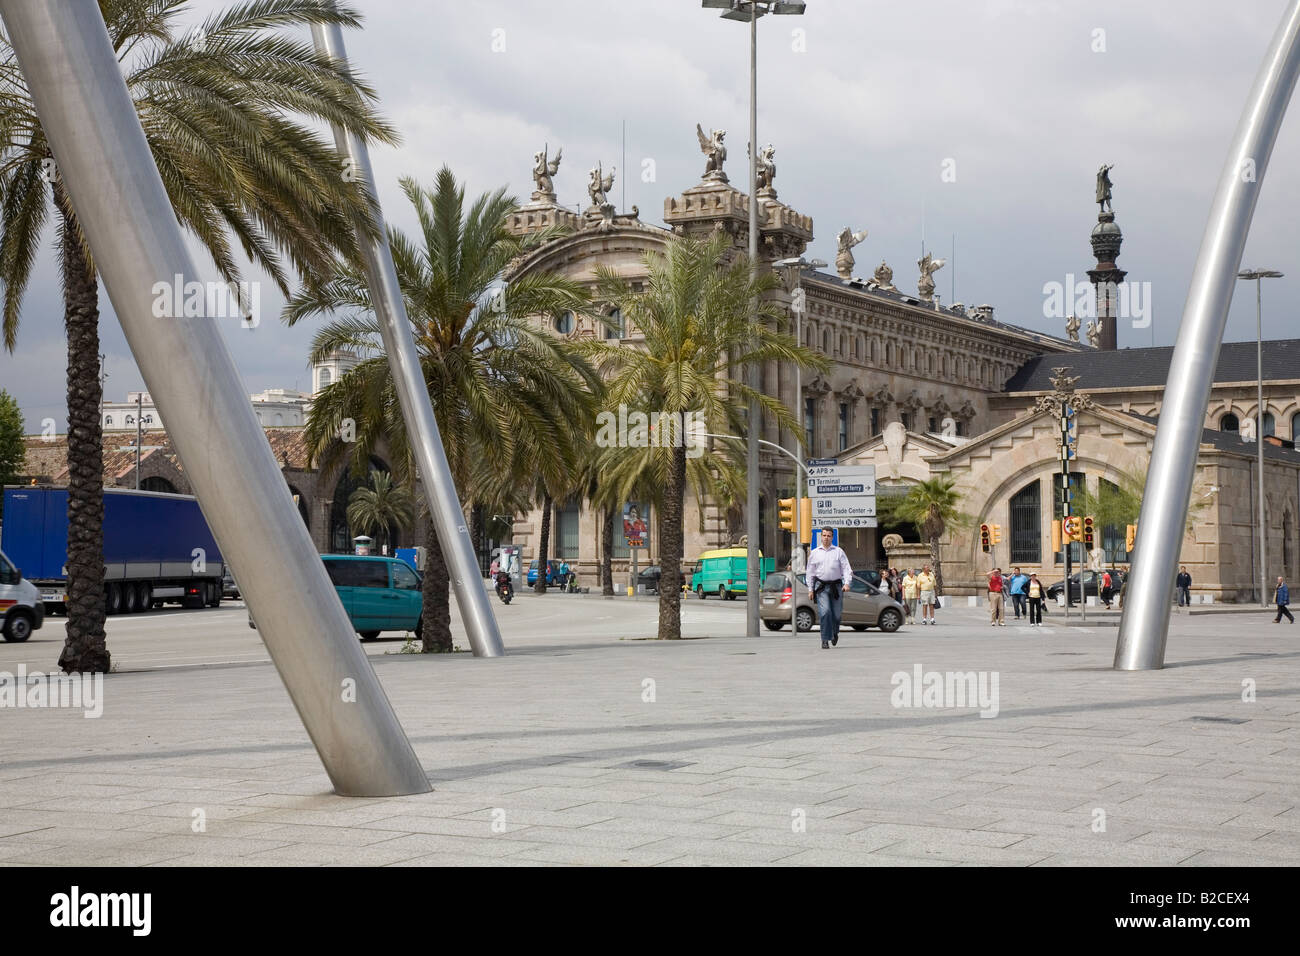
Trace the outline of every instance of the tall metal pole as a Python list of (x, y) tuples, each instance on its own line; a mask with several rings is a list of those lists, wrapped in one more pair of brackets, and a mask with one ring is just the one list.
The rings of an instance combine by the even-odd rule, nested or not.
[[(756, 399), (751, 399), (749, 407), (747, 429), (747, 493), (746, 524), (748, 533), (747, 544), (746, 633), (750, 638), (759, 636), (760, 605), (759, 462), (759, 443), (761, 424), (761, 408)], [(750, 76), (749, 187), (749, 252), (752, 280), (757, 282), (758, 270), (757, 127), (756, 95), (758, 3), (750, 3), (750, 37), (751, 41)], [(761, 390), (761, 368), (754, 364), (748, 370), (751, 388)], [(752, 319), (757, 322), (757, 299), (753, 303)]]
[[(362, 138), (335, 125), (333, 129), (338, 152), (349, 159), (358, 184), (369, 192), (379, 230), (372, 239), (358, 231), (371, 296), (410, 441), (438, 537), (451, 574), (451, 582), (474, 656), (495, 657), (505, 653), (498, 626), (488, 599), (431, 404), (398, 280), (379, 203), (367, 146)], [(317, 51), (335, 59), (343, 68), (349, 65), (339, 24), (312, 24), (312, 36)], [(544, 555), (538, 566), (544, 574)]]
[(1267, 607), (1267, 584), (1268, 574), (1266, 562), (1266, 540), (1263, 445), (1264, 435), (1264, 411), (1262, 381), (1262, 274), (1256, 277), (1257, 291), (1257, 424), (1256, 431), (1258, 486), (1259, 562), (1260, 603), (1262, 607)]
[(1125, 670), (1157, 669), (1163, 666), (1174, 578), (1189, 503), (1201, 433), (1237, 271), (1274, 142), (1300, 71), (1300, 0), (1290, 1), (1258, 72), (1227, 156), (1198, 256), (1170, 371), (1146, 485), (1159, 491), (1143, 498), (1130, 593), (1121, 621), (1113, 667)]
[(199, 276), (154, 161), (99, 10), (95, 3), (39, 3), (28, 0), (0, 0), (0, 13), (58, 167), (58, 171), (148, 389), (165, 421), (223, 555), (234, 567), (260, 635), (339, 795), (378, 796), (427, 792), (431, 787), (369, 662), (291, 498), (288, 487), (253, 410), (215, 318), (154, 317), (155, 285)]
[[(802, 524), (803, 472), (801, 468), (796, 468), (796, 490), (794, 522), (795, 532), (795, 551), (799, 552), (802, 562)], [(801, 384), (801, 363), (795, 361), (795, 409), (799, 428), (803, 431), (805, 424)], [(802, 268), (798, 267), (796, 286), (796, 300), (800, 306), (796, 313), (796, 343), (802, 347), (802, 318), (804, 306), (801, 294)], [(792, 550), (792, 574), (795, 570), (794, 554)], [(796, 443), (797, 448), (802, 447), (801, 443)], [(797, 437), (806, 439), (806, 435)]]
[(141, 422), (142, 414), (142, 403), (143, 393), (137, 393), (137, 414), (136, 418), (137, 428), (135, 455), (135, 489), (140, 490), (140, 476), (142, 433), (142, 426)]

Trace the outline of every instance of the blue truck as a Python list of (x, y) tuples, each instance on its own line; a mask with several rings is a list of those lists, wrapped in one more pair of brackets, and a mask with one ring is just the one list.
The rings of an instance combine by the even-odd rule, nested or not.
[[(105, 488), (103, 532), (106, 607), (109, 614), (143, 612), (170, 602), (195, 607), (220, 605), (224, 560), (194, 496)], [(58, 614), (65, 610), (68, 525), (66, 488), (11, 487), (4, 489), (3, 527), (0, 531), (0, 548), (38, 589), (46, 611)]]

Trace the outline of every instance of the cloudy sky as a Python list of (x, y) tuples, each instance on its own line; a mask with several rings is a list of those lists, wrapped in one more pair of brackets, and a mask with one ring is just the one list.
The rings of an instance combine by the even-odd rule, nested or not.
[[(887, 259), (901, 288), (913, 289), (921, 244), (951, 261), (935, 278), (943, 302), (991, 303), (1001, 320), (1061, 335), (1064, 320), (1045, 315), (1044, 285), (1089, 269), (1095, 176), (1101, 163), (1113, 164), (1114, 208), (1126, 238), (1120, 262), (1132, 282), (1149, 283), (1153, 320), (1147, 329), (1120, 323), (1120, 348), (1173, 343), (1211, 197), (1247, 92), (1285, 5), (1284, 0), (1244, 0), (1233, 5), (1201, 0), (928, 0), (809, 0), (806, 17), (764, 18), (759, 25), (759, 142), (775, 144), (779, 198), (814, 219), (816, 237), (808, 253), (833, 262), (835, 233), (847, 225), (870, 234), (855, 251), (861, 275)], [(366, 28), (347, 37), (352, 62), (375, 86), (404, 143), (373, 153), (385, 214), (390, 224), (410, 229), (413, 219), (396, 183), (405, 174), (428, 182), (447, 163), (475, 194), (504, 185), (526, 201), (532, 153), (546, 144), (565, 151), (556, 184), (560, 203), (585, 204), (586, 170), (598, 162), (619, 168), (611, 199), (661, 225), (664, 199), (698, 182), (703, 166), (694, 124), (727, 129), (732, 181), (744, 188), (748, 84), (748, 28), (701, 9), (698, 0), (400, 0), (361, 0)], [(1287, 272), (1265, 288), (1265, 337), (1292, 337), (1300, 269), (1300, 118), (1292, 117), (1276, 143), (1243, 264)], [(51, 416), (63, 430), (65, 350), (55, 260), (47, 249), (27, 298), (16, 354), (0, 353), (0, 385), (16, 396), (32, 429)], [(254, 330), (228, 329), (227, 338), (248, 389), (310, 386), (305, 357), (312, 327), (284, 328), (276, 318), (281, 302), (264, 285), (261, 326)], [(101, 297), (108, 400), (143, 385), (105, 295)], [(1226, 332), (1228, 341), (1255, 338), (1254, 288), (1236, 296)], [(195, 24), (222, 3), (195, 0)]]

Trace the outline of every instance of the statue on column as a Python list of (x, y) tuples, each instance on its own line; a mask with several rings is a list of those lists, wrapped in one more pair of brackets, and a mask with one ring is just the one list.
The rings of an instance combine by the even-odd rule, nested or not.
[(697, 122), (697, 134), (701, 150), (707, 157), (706, 168), (703, 178), (707, 180), (728, 181), (723, 168), (727, 153), (723, 142), (726, 134), (725, 130), (712, 130), (710, 136), (706, 136), (700, 124)]
[(759, 149), (756, 165), (756, 189), (759, 194), (775, 198), (776, 192), (773, 182), (776, 172), (776, 168), (774, 160), (774, 147), (770, 144)]
[(852, 278), (852, 271), (855, 265), (855, 260), (851, 252), (852, 248), (863, 241), (869, 233), (865, 229), (854, 233), (847, 225), (837, 236), (838, 249), (836, 259), (836, 266), (839, 276), (846, 280)]
[(552, 178), (558, 171), (562, 155), (562, 147), (558, 150), (554, 160), (548, 160), (548, 144), (543, 151), (535, 153), (534, 160), (535, 165), (532, 172), (535, 182), (536, 189), (533, 195), (533, 200), (546, 199), (554, 200), (555, 196), (554, 187)]
[(1100, 205), (1099, 213), (1113, 212), (1113, 207), (1109, 209), (1112, 198), (1112, 185), (1109, 175), (1109, 170), (1113, 168), (1113, 164), (1102, 166), (1097, 174), (1096, 189), (1096, 202)]
[(1087, 326), (1086, 333), (1089, 343), (1094, 348), (1099, 348), (1101, 337), (1100, 320), (1090, 320)]
[(1079, 342), (1079, 332), (1081, 324), (1078, 318), (1074, 315), (1069, 315), (1066, 321), (1066, 328), (1068, 339), (1073, 342)]
[(941, 258), (935, 259), (927, 252), (918, 262), (920, 273), (918, 284), (918, 290), (919, 298), (925, 302), (932, 302), (935, 289), (935, 284), (932, 277), (934, 272), (936, 272), (945, 265), (946, 260)]

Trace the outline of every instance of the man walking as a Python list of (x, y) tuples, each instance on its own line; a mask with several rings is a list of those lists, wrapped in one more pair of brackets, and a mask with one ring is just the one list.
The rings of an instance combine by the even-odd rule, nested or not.
[(1020, 568), (1013, 568), (1013, 575), (1010, 582), (1010, 591), (1015, 617), (1018, 621), (1023, 613), (1027, 613), (1026, 602), (1026, 590), (1029, 580), (1029, 576), (1023, 574)]
[(928, 563), (917, 578), (917, 583), (922, 625), (926, 624), (935, 625), (934, 612), (936, 597), (936, 576), (932, 573)]
[(852, 578), (852, 571), (846, 555), (839, 547), (832, 544), (832, 530), (822, 529), (820, 546), (809, 555), (806, 577), (809, 595), (816, 603), (819, 617), (823, 650), (837, 644), (842, 612), (842, 592), (849, 588)]
[(1294, 624), (1294, 618), (1288, 608), (1289, 600), (1289, 590), (1282, 576), (1277, 577), (1277, 585), (1275, 593), (1275, 601), (1278, 609), (1278, 613), (1273, 623), (1280, 623), (1281, 618), (1284, 614), (1290, 622)]
[(999, 568), (995, 568), (990, 574), (988, 580), (988, 599), (990, 611), (990, 626), (1005, 626), (1003, 601), (1004, 581)]
[(1185, 566), (1182, 566), (1176, 580), (1176, 584), (1178, 592), (1178, 607), (1190, 606), (1190, 588), (1192, 581), (1191, 577)]

